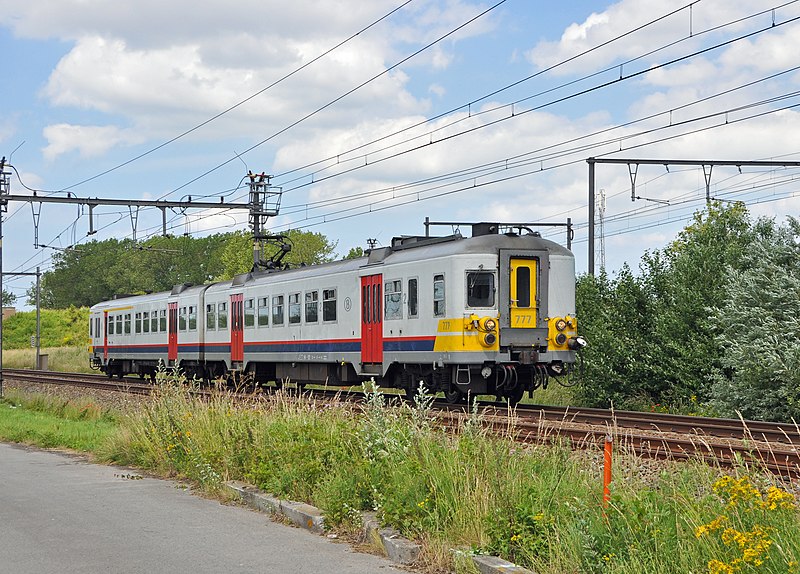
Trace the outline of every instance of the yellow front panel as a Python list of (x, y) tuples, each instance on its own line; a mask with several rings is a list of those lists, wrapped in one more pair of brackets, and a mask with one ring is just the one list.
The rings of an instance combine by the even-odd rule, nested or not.
[(510, 258), (510, 265), (510, 328), (535, 328), (537, 319), (537, 296), (536, 289), (538, 260), (532, 259)]

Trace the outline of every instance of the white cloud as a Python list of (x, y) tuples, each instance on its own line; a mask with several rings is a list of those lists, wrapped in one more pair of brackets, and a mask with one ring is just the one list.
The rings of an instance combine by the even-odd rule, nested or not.
[(446, 89), (442, 86), (438, 84), (431, 84), (428, 89), (429, 92), (441, 98), (446, 94)]
[(138, 142), (138, 135), (122, 130), (114, 126), (85, 126), (65, 124), (48, 125), (43, 131), (48, 144), (43, 150), (43, 154), (46, 159), (52, 160), (62, 154), (77, 151), (83, 157), (98, 157), (113, 147), (120, 144), (127, 145)]
[[(18, 36), (72, 41), (73, 46), (55, 68), (41, 94), (53, 105), (99, 112), (111, 116), (108, 121), (137, 132), (143, 141), (167, 138), (188, 129), (273, 83), (399, 5), (393, 0), (377, 0), (367, 3), (303, 0), (288, 4), (280, 1), (239, 0), (234, 4), (220, 0), (198, 3), (187, 0), (143, 0), (134, 4), (103, 0), (65, 0), (61, 2), (0, 0), (0, 24), (12, 27)], [(375, 75), (405, 55), (486, 8), (468, 0), (413, 3), (291, 78), (290, 82), (270, 89), (192, 136), (213, 139), (235, 133), (251, 139), (271, 134)], [(371, 116), (423, 113), (430, 104), (407, 91), (408, 75), (399, 69), (368, 84), (314, 118), (315, 125), (346, 126)], [(441, 71), (452, 63), (452, 45), (461, 39), (484, 33), (496, 24), (491, 17), (483, 17), (434, 49), (424, 52), (405, 65), (409, 68), (424, 66)], [(56, 156), (64, 146), (47, 146)]]

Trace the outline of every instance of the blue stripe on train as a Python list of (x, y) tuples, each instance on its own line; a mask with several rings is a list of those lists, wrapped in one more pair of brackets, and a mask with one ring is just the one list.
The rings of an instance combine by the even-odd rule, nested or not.
[(271, 353), (286, 352), (309, 353), (322, 353), (327, 352), (332, 353), (357, 352), (361, 352), (361, 345), (360, 341), (345, 341), (343, 342), (292, 342), (267, 344), (259, 343), (255, 344), (251, 343), (245, 343), (244, 346), (245, 353)]
[(427, 340), (392, 340), (383, 342), (383, 350), (389, 352), (434, 351), (434, 340), (429, 339)]
[[(244, 343), (244, 349), (246, 353), (328, 353), (361, 352), (361, 341), (340, 341), (328, 342), (320, 341), (316, 342), (255, 343)], [(383, 340), (383, 348), (384, 352), (429, 352), (434, 350), (434, 339), (425, 340)], [(169, 351), (167, 345), (144, 346), (119, 346), (109, 347), (108, 351), (109, 355), (154, 354), (165, 354)], [(230, 345), (204, 345), (205, 353), (224, 354), (230, 354), (231, 350)], [(200, 352), (201, 348), (200, 344), (181, 344), (178, 350), (179, 354), (196, 354)], [(99, 353), (102, 349), (102, 346), (95, 347)]]

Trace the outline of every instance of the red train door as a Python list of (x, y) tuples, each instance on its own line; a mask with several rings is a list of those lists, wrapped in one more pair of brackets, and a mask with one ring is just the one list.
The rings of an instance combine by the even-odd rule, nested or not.
[(362, 363), (382, 363), (383, 353), (382, 320), (382, 274), (361, 277), (361, 357)]
[(168, 360), (172, 361), (176, 361), (178, 356), (178, 313), (177, 302), (170, 302), (168, 305)]
[(104, 311), (103, 332), (103, 353), (104, 363), (107, 363), (108, 357), (108, 311)]
[(231, 362), (243, 362), (243, 294), (235, 294), (230, 296), (231, 314)]

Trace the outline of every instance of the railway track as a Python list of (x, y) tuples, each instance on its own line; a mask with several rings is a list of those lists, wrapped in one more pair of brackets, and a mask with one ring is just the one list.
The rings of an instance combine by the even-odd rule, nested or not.
[[(519, 405), (512, 411), (500, 403), (489, 403), (481, 407), (481, 416), (485, 423), (500, 433), (509, 429), (509, 415), (514, 417), (513, 428), (517, 441), (530, 442), (567, 437), (576, 447), (593, 448), (604, 443), (609, 434), (625, 449), (647, 457), (680, 460), (694, 458), (725, 465), (743, 463), (756, 464), (782, 476), (800, 477), (800, 427), (791, 424), (733, 419), (720, 419), (660, 413), (648, 413), (585, 408)], [(6, 369), (3, 374), (11, 380), (60, 385), (67, 385), (148, 395), (154, 387), (137, 379), (112, 379), (99, 375)], [(433, 405), (442, 419), (450, 418), (455, 426), (468, 409), (465, 405), (452, 405), (440, 400)], [(325, 390), (313, 392), (351, 398), (361, 397), (361, 392)]]
[(119, 391), (137, 394), (151, 394), (153, 386), (135, 379), (128, 378), (122, 379), (110, 379), (106, 376), (81, 373), (68, 373), (48, 371), (42, 371), (19, 369), (3, 369), (4, 377), (11, 380), (45, 384), (75, 386), (102, 390)]

